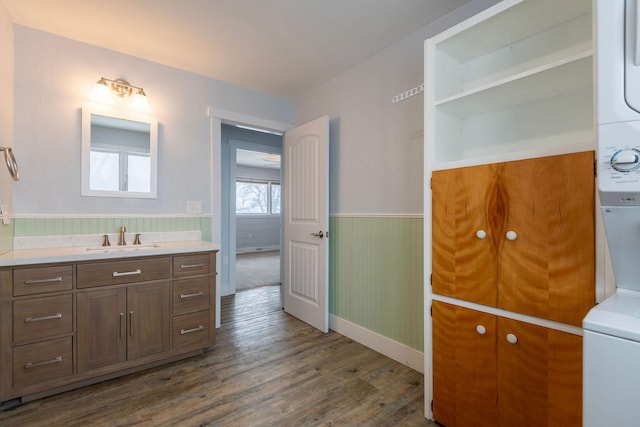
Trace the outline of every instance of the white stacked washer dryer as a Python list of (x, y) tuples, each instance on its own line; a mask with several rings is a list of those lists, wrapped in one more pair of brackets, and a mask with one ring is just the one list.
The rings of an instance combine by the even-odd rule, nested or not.
[(617, 288), (616, 293), (592, 309), (584, 319), (584, 427), (614, 427), (640, 426), (640, 4), (640, 0), (594, 0), (596, 53), (598, 152), (598, 184), (607, 239)]

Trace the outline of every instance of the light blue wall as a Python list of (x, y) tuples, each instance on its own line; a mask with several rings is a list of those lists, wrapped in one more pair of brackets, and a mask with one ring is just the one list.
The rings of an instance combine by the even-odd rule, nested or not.
[[(212, 214), (211, 198), (212, 188), (211, 118), (208, 114), (208, 106), (279, 122), (292, 122), (292, 105), (289, 100), (261, 93), (188, 72), (17, 25), (14, 29), (15, 43), (15, 68), (14, 139), (23, 178), (14, 186), (13, 203), (17, 215), (102, 214), (140, 214), (185, 215), (188, 201), (202, 201), (203, 215)], [(93, 103), (90, 96), (93, 85), (102, 76), (114, 79), (123, 77), (133, 84), (144, 88), (159, 126), (158, 199), (124, 199), (80, 196), (80, 109)], [(128, 109), (124, 104), (115, 103), (110, 108)]]
[[(3, 4), (0, 3), (0, 104), (0, 146), (7, 147), (13, 147), (13, 114), (14, 92), (13, 87), (14, 65), (14, 54), (12, 25), (8, 14)], [(0, 203), (5, 204), (11, 209), (12, 196), (13, 190), (13, 183), (3, 164), (3, 159), (0, 168)], [(12, 225), (4, 225), (0, 224), (0, 253), (6, 252), (12, 248), (13, 230)], [(19, 151), (17, 154), (18, 161), (22, 161)]]
[(394, 104), (391, 99), (397, 94), (423, 84), (424, 40), (494, 4), (498, 0), (473, 0), (465, 6), (423, 28), (342, 74), (295, 99), (295, 123), (300, 124), (323, 115), (330, 115), (330, 208), (331, 212), (330, 281), (330, 310), (333, 315), (420, 351), (423, 345), (423, 226), (423, 201), (425, 181), (423, 177), (423, 137), (424, 115), (422, 94)]

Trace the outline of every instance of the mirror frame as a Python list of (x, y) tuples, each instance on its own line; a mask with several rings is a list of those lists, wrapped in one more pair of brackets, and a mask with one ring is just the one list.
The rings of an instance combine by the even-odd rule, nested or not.
[[(82, 107), (81, 130), (82, 151), (81, 154), (81, 196), (108, 197), (137, 198), (157, 198), (157, 175), (158, 153), (158, 123), (155, 118), (137, 113), (123, 112), (97, 108), (93, 107)], [(120, 119), (145, 123), (150, 125), (150, 155), (151, 159), (150, 170), (150, 192), (109, 191), (101, 190), (90, 190), (90, 172), (91, 128), (91, 115), (100, 115)]]

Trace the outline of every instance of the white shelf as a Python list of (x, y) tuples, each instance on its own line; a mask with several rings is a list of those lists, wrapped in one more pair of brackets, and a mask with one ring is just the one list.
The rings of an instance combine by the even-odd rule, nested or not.
[(543, 33), (583, 15), (591, 14), (591, 0), (505, 0), (496, 5), (433, 38), (434, 43), (438, 44), (440, 49), (447, 52), (453, 58), (462, 63), (474, 58), (481, 57), (533, 36)]
[(524, 103), (535, 102), (542, 99), (560, 95), (592, 86), (593, 75), (592, 70), (592, 51), (590, 50), (573, 57), (563, 59), (492, 83), (469, 90), (434, 103), (438, 110), (463, 118), (476, 115), (484, 114)]
[(555, 154), (591, 149), (595, 146), (593, 116), (593, 53), (591, 0), (506, 0), (426, 42), (426, 63), (425, 130), (428, 162), (434, 170), (461, 164), (476, 164)]

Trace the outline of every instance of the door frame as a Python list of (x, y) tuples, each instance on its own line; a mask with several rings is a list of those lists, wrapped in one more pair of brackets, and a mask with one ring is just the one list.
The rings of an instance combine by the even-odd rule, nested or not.
[[(209, 108), (211, 144), (211, 172), (210, 176), (211, 188), (211, 200), (212, 222), (211, 226), (213, 242), (219, 242), (223, 247), (222, 235), (222, 124), (243, 125), (255, 128), (280, 132), (285, 132), (294, 128), (293, 124), (273, 121), (253, 116), (220, 109)], [(216, 328), (220, 328), (220, 309), (221, 287), (220, 273), (223, 259), (219, 251), (216, 258), (216, 271), (218, 275), (216, 282)]]

